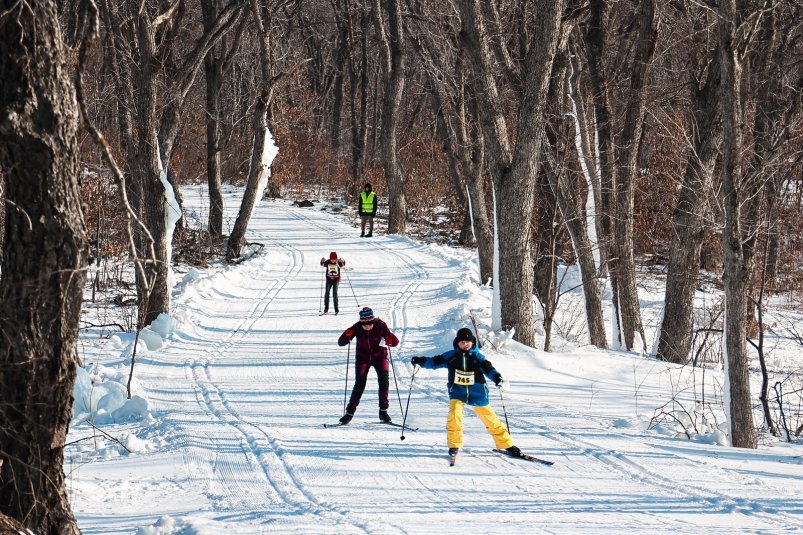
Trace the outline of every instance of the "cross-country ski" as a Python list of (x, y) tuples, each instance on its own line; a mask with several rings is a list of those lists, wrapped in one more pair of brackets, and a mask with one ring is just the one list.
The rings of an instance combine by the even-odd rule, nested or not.
[(513, 458), (520, 459), (526, 461), (538, 463), (543, 465), (550, 466), (554, 465), (554, 462), (543, 459), (527, 454), (523, 453), (515, 454), (509, 452), (505, 450), (494, 449), (491, 451)]

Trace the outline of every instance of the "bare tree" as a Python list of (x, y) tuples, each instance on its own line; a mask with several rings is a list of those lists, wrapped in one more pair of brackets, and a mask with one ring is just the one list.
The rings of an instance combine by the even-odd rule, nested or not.
[(694, 311), (694, 298), (699, 271), (701, 250), (705, 231), (712, 225), (707, 221), (711, 213), (707, 200), (714, 181), (714, 169), (722, 141), (721, 109), (719, 104), (720, 88), (720, 60), (715, 49), (711, 52), (706, 40), (699, 45), (704, 51), (700, 60), (696, 61), (692, 57), (692, 65), (687, 70), (690, 74), (691, 123), (688, 130), (690, 148), (679, 194), (672, 216), (672, 230), (665, 296), (664, 317), (660, 328), (657, 355), (661, 359), (681, 364), (687, 362), (691, 354)]
[[(737, 447), (756, 448), (757, 441), (753, 418), (746, 344), (750, 301), (750, 290), (758, 240), (764, 220), (761, 213), (772, 214), (778, 201), (779, 185), (783, 179), (780, 162), (791, 140), (799, 138), (798, 130), (803, 116), (800, 95), (801, 66), (785, 63), (791, 45), (789, 29), (800, 24), (800, 7), (793, 2), (777, 4), (771, 10), (748, 0), (725, 0), (719, 4), (719, 42), (722, 67), (722, 116), (724, 129), (721, 200), (725, 214), (723, 245), (726, 310), (724, 345), (729, 388), (729, 420), (732, 444)], [(749, 129), (742, 129), (746, 122), (751, 123)], [(743, 157), (747, 149), (751, 158)], [(747, 120), (751, 112), (754, 120)]]
[[(382, 157), (388, 189), (389, 216), (388, 223), (388, 234), (404, 234), (406, 230), (406, 221), (407, 213), (404, 179), (398, 155), (397, 140), (397, 130), (400, 108), (406, 79), (405, 70), (406, 53), (404, 42), (404, 33), (401, 6), (401, 0), (374, 0), (374, 8), (383, 69), (381, 139)], [(387, 22), (384, 20), (387, 13)]]
[(0, 318), (0, 502), (0, 512), (15, 519), (34, 532), (45, 534), (79, 534), (78, 528), (67, 498), (63, 468), (63, 449), (71, 415), (73, 387), (78, 360), (76, 346), (87, 255), (86, 237), (78, 190), (78, 109), (67, 66), (67, 52), (63, 43), (55, 1), (26, 2), (3, 1), (0, 10), (0, 75), (4, 81), (0, 98), (0, 174), (5, 176), (6, 214), (0, 298), (3, 314)]
[(757, 202), (751, 202), (743, 207), (743, 203), (757, 194), (756, 184), (745, 183), (740, 161), (744, 143), (741, 128), (743, 114), (741, 97), (742, 79), (742, 63), (746, 43), (739, 39), (744, 27), (747, 7), (745, 0), (721, 0), (719, 12), (720, 55), (722, 66), (722, 94), (721, 101), (724, 133), (721, 195), (725, 213), (725, 226), (723, 230), (724, 279), (726, 302), (724, 347), (729, 396), (726, 400), (728, 412), (732, 445), (738, 447), (755, 448), (757, 444), (753, 418), (746, 345), (747, 287), (752, 266), (754, 240), (745, 234), (755, 221)]
[(410, 39), (416, 52), (431, 83), (438, 135), (441, 139), (447, 156), (454, 192), (466, 214), (461, 232), (460, 242), (466, 245), (476, 240), (480, 270), (480, 278), (483, 283), (491, 279), (493, 274), (493, 236), (485, 196), (485, 150), (483, 133), (477, 121), (478, 114), (476, 97), (473, 86), (467, 79), (465, 66), (466, 62), (466, 52), (458, 37), (459, 27), (434, 22), (441, 20), (437, 15), (424, 11), (424, 2), (416, 2), (412, 17), (414, 26)]
[(533, 294), (531, 227), (537, 173), (545, 122), (546, 99), (553, 60), (559, 40), (565, 1), (538, 0), (534, 8), (539, 15), (540, 27), (533, 34), (528, 44), (523, 70), (523, 89), (518, 116), (515, 144), (511, 142), (506, 114), (503, 108), (497, 83), (491, 41), (479, 0), (461, 0), (460, 6), (463, 28), (461, 33), (478, 81), (478, 97), (481, 101), (480, 120), (488, 147), (488, 160), (498, 200), (497, 212), (498, 220), (501, 312), (503, 328), (515, 328), (515, 338), (524, 345), (535, 346), (535, 333), (532, 304)]
[(107, 34), (116, 78), (116, 90), (120, 102), (118, 119), (121, 135), (122, 152), (126, 156), (128, 197), (153, 239), (153, 254), (147, 245), (149, 241), (136, 226), (134, 230), (139, 256), (147, 260), (145, 276), (137, 272), (137, 289), (140, 303), (145, 305), (144, 323), (148, 324), (160, 314), (170, 310), (169, 252), (172, 229), (167, 221), (180, 219), (181, 214), (170, 212), (177, 209), (167, 200), (178, 193), (171, 183), (169, 167), (187, 97), (205, 57), (218, 40), (235, 25), (241, 14), (243, 0), (232, 0), (221, 9), (216, 20), (195, 40), (190, 41), (192, 48), (186, 52), (178, 47), (187, 14), (185, 3), (176, 1), (166, 11), (159, 2), (147, 1), (139, 3), (106, 0), (101, 3), (101, 12)]
[(302, 61), (289, 71), (276, 73), (276, 66), (273, 60), (271, 28), (274, 14), (298, 0), (281, 0), (265, 6), (257, 0), (251, 0), (251, 11), (257, 26), (261, 75), (259, 89), (253, 114), (253, 140), (248, 178), (238, 214), (228, 240), (226, 258), (230, 263), (241, 257), (242, 248), (245, 244), (245, 234), (255, 206), (264, 191), (269, 171), (264, 156), (267, 144), (269, 112), (276, 85), (282, 78), (307, 61)]
[[(561, 157), (561, 153), (565, 154), (568, 150), (565, 146), (572, 126), (580, 124), (579, 120), (562, 111), (570, 107), (566, 103), (568, 95), (568, 68), (571, 62), (564, 46), (556, 57), (549, 92), (549, 102), (553, 109), (545, 131), (552, 151), (546, 151), (545, 165), (544, 170), (570, 236), (581, 274), (590, 342), (597, 347), (603, 348), (607, 346), (603, 319), (601, 293), (597, 275), (597, 269), (586, 223), (589, 219), (585, 215), (586, 195), (590, 194), (584, 176), (566, 164), (567, 157)], [(547, 320), (545, 311), (545, 331)]]
[[(610, 267), (615, 332), (613, 342), (627, 349), (634, 349), (635, 332), (641, 335), (642, 349), (646, 349), (635, 281), (635, 265), (633, 249), (633, 207), (638, 153), (646, 107), (646, 92), (649, 69), (657, 38), (657, 20), (654, 0), (640, 0), (636, 13), (621, 13), (626, 20), (622, 22), (623, 34), (613, 45), (607, 41), (606, 18), (609, 14), (604, 0), (591, 0), (591, 11), (586, 33), (586, 46), (599, 144), (601, 185), (602, 241)], [(616, 57), (610, 68), (604, 63), (606, 46), (618, 46)], [(620, 79), (630, 81), (617, 88), (622, 98), (613, 99), (614, 84)]]
[[(223, 212), (221, 150), (221, 124), (222, 120), (221, 95), (225, 75), (229, 72), (241, 43), (247, 19), (242, 17), (237, 31), (229, 44), (224, 37), (209, 50), (204, 59), (204, 67), (206, 87), (206, 153), (207, 181), (209, 202), (208, 231), (212, 237), (220, 237), (223, 233)], [(205, 31), (212, 30), (218, 18), (220, 9), (219, 0), (202, 0), (201, 4)]]

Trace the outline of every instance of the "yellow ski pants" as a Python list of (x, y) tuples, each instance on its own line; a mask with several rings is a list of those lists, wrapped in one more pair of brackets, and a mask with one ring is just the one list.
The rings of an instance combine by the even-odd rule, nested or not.
[[(484, 424), (495, 442), (496, 449), (505, 449), (513, 445), (513, 440), (495, 412), (491, 406), (470, 406), (474, 411)], [(463, 445), (463, 411), (465, 403), (459, 400), (450, 399), (450, 409), (448, 414), (446, 427), (447, 433), (448, 448), (461, 448)]]

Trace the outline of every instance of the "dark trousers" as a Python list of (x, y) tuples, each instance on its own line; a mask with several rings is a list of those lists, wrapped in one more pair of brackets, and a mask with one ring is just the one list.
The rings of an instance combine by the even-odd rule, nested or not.
[(330, 289), (332, 293), (334, 309), (337, 314), (339, 312), (338, 301), (338, 289), (339, 281), (334, 281), (327, 278), (326, 282), (324, 300), (324, 312), (328, 312), (329, 308), (329, 303)]
[(372, 234), (374, 223), (374, 216), (363, 215), (361, 218), (361, 230), (364, 235), (365, 231), (366, 223), (368, 223), (369, 227), (368, 234)]
[(389, 363), (387, 359), (382, 359), (373, 363), (368, 360), (357, 360), (356, 365), (356, 379), (346, 411), (354, 415), (366, 386), (369, 370), (373, 367), (377, 373), (379, 389), (379, 406), (380, 410), (387, 410), (389, 407)]

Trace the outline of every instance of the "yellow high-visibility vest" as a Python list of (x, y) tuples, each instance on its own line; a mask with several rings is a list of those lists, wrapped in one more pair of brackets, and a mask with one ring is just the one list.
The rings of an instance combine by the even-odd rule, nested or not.
[(369, 213), (373, 211), (373, 204), (375, 196), (374, 191), (366, 195), (365, 191), (360, 193), (361, 199), (361, 211), (364, 213)]

